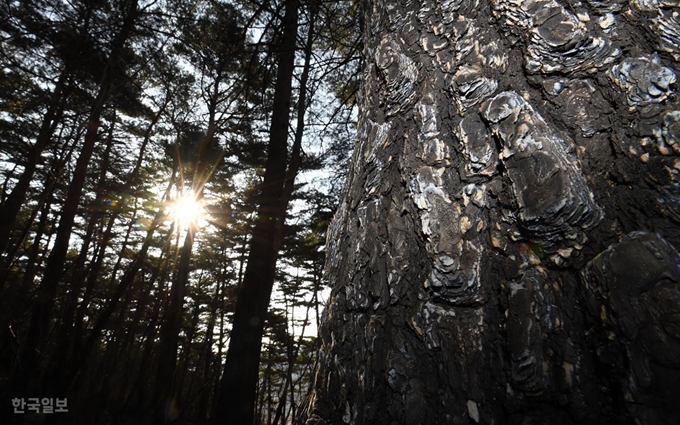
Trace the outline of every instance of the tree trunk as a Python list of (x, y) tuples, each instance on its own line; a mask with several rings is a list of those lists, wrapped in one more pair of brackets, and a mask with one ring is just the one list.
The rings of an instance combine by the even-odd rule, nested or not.
[(165, 300), (166, 289), (165, 291), (168, 260), (171, 256), (170, 253), (172, 237), (174, 227), (172, 224), (164, 245), (162, 259), (159, 265), (154, 270), (151, 279), (151, 283), (155, 283), (158, 280), (153, 310), (150, 316), (147, 320), (148, 324), (146, 328), (139, 369), (127, 400), (129, 405), (134, 406), (147, 404), (151, 405), (154, 401), (145, 399), (146, 393), (144, 384), (152, 378), (146, 379), (150, 373), (148, 370), (155, 344), (156, 336), (159, 326), (156, 325), (161, 319), (161, 310)]
[[(88, 119), (88, 125), (83, 144), (75, 167), (59, 222), (55, 243), (47, 260), (43, 278), (37, 290), (36, 302), (33, 311), (23, 356), (24, 367), (29, 374), (34, 372), (38, 363), (37, 358), (42, 347), (45, 343), (57, 288), (60, 281), (69, 245), (70, 238), (85, 182), (89, 165), (98, 136), (101, 115), (104, 109), (114, 78), (114, 68), (118, 66), (119, 56), (132, 31), (138, 13), (136, 0), (132, 0), (126, 7), (126, 13), (123, 25), (114, 43), (103, 74), (98, 93)], [(26, 383), (25, 378), (17, 377), (17, 388), (22, 388)]]
[(276, 262), (281, 241), (281, 232), (287, 204), (284, 200), (288, 151), (287, 147), (288, 131), (298, 20), (299, 0), (286, 0), (281, 50), (279, 59), (271, 122), (267, 161), (259, 198), (258, 217), (254, 225), (247, 266), (236, 304), (228, 351), (215, 410), (216, 424), (253, 425), (254, 412), (264, 320), (267, 312), (274, 280)]
[[(16, 224), (16, 220), (24, 201), (42, 154), (49, 143), (58, 124), (61, 120), (65, 105), (65, 100), (73, 90), (73, 86), (68, 84), (74, 70), (72, 65), (66, 63), (61, 70), (51, 93), (47, 108), (37, 135), (35, 144), (31, 146), (25, 162), (23, 171), (12, 191), (0, 207), (0, 254), (5, 253), (8, 246), (10, 234)], [(85, 10), (81, 22), (82, 26), (77, 30), (85, 38), (90, 30), (91, 17), (94, 12), (94, 3), (85, 4)], [(0, 286), (0, 293), (3, 287)]]
[[(82, 301), (78, 307), (74, 321), (74, 332), (73, 345), (78, 346), (82, 341), (83, 319), (93, 294), (95, 284), (100, 277), (100, 273), (104, 264), (107, 249), (114, 233), (114, 226), (124, 208), (126, 200), (121, 198), (121, 205), (115, 209), (109, 218), (100, 243), (93, 256), (87, 275), (84, 274), (78, 278), (87, 280), (76, 283), (78, 287), (85, 287), (85, 292), (82, 297)], [(144, 138), (139, 150), (139, 154), (133, 170), (127, 175), (125, 187), (135, 187), (139, 179), (141, 169), (151, 137), (153, 129), (160, 119), (168, 103), (168, 95), (147, 127), (144, 133)], [(128, 225), (123, 242), (121, 252), (115, 264), (111, 280), (115, 280), (116, 275), (132, 232), (137, 211), (136, 206), (133, 210), (133, 218)], [(169, 185), (162, 200), (166, 200), (174, 182), (177, 170), (173, 169)]]
[(12, 229), (16, 224), (16, 218), (26, 197), (28, 190), (42, 153), (48, 144), (55, 128), (55, 120), (59, 119), (64, 106), (65, 90), (70, 73), (67, 69), (63, 69), (51, 95), (48, 107), (35, 142), (31, 147), (25, 162), (24, 170), (12, 191), (0, 208), (0, 253), (5, 253)]
[[(23, 231), (17, 243), (8, 252), (5, 265), (1, 268), (2, 276), (1, 281), (8, 284), (9, 291), (3, 292), (0, 301), (0, 335), (10, 331), (8, 323), (15, 320), (26, 309), (30, 295), (33, 290), (34, 279), (38, 271), (39, 258), (44, 247), (41, 242), (46, 230), (50, 225), (50, 212), (54, 202), (54, 193), (57, 182), (56, 178), (51, 177), (44, 182), (44, 189), (41, 193), (28, 224)], [(39, 213), (38, 226), (34, 229), (33, 241), (30, 248), (22, 255), (26, 256), (24, 272), (20, 283), (8, 281), (8, 277), (12, 267), (13, 260), (17, 255), (19, 246), (29, 233), (31, 225)], [(51, 167), (52, 172), (56, 174), (56, 170), (60, 170), (69, 159), (74, 149), (67, 149), (64, 153)], [(3, 341), (5, 336), (0, 336)]]
[(356, 147), (343, 199), (328, 234), (327, 276), (333, 289), (320, 329), (322, 341), (313, 388), (306, 411), (306, 424), (545, 424), (680, 424), (680, 273), (679, 269), (680, 103), (674, 89), (680, 54), (677, 9), (658, 9), (655, 2), (588, 2), (563, 4), (555, 0), (516, 2), (508, 0), (393, 2), (374, 0), (363, 3), (366, 64)]
[[(200, 370), (201, 373), (197, 373), (192, 377), (192, 384), (190, 388), (194, 387), (194, 383), (196, 379), (201, 378), (201, 391), (210, 388), (211, 383), (217, 380), (212, 376), (212, 368), (214, 355), (213, 350), (214, 343), (213, 338), (215, 331), (215, 327), (217, 319), (217, 309), (220, 301), (222, 283), (220, 279), (216, 284), (215, 294), (210, 303), (210, 314), (208, 323), (206, 327), (206, 334), (201, 348), (201, 352), (198, 361), (197, 372)], [(207, 419), (209, 415), (208, 405), (210, 398), (208, 389), (205, 395), (199, 398), (199, 404), (198, 411), (202, 420)], [(221, 257), (224, 258), (224, 251)]]
[[(96, 206), (103, 204), (103, 194), (100, 190), (96, 196), (88, 223), (79, 254), (74, 264), (69, 285), (69, 291), (61, 317), (61, 326), (57, 331), (58, 335), (55, 349), (51, 359), (51, 364), (56, 367), (51, 367), (49, 372), (54, 382), (59, 382), (61, 379), (62, 365), (68, 364), (74, 341), (76, 327), (74, 323), (79, 298), (83, 296), (82, 291), (87, 271), (85, 266), (90, 248), (95, 239), (94, 235), (97, 227), (100, 223), (102, 216), (100, 212), (95, 210)], [(99, 174), (98, 186), (103, 187), (106, 181), (113, 141), (113, 133), (115, 126), (115, 113), (112, 120)]]
[[(164, 213), (161, 208), (157, 213), (148, 230), (142, 245), (140, 249), (113, 291), (107, 304), (94, 323), (90, 333), (81, 345), (79, 332), (76, 328), (76, 342), (73, 355), (70, 362), (65, 368), (64, 375), (65, 377), (64, 386), (69, 387), (75, 383), (75, 380), (80, 370), (90, 355), (95, 344), (99, 339), (103, 330), (108, 326), (110, 319), (117, 307), (119, 302), (123, 296), (130, 288), (143, 264), (146, 259), (147, 254), (152, 244), (155, 231), (163, 219)], [(77, 322), (83, 324), (82, 319)]]
[(154, 399), (157, 404), (153, 423), (159, 425), (171, 422), (175, 419), (173, 411), (176, 396), (179, 392), (177, 385), (179, 381), (176, 376), (177, 357), (179, 341), (179, 335), (181, 328), (184, 309), (184, 299), (189, 276), (191, 255), (197, 228), (196, 223), (192, 222), (186, 232), (185, 239), (181, 250), (177, 273), (171, 288), (169, 305), (165, 320), (161, 326), (161, 341), (159, 349), (158, 364)]

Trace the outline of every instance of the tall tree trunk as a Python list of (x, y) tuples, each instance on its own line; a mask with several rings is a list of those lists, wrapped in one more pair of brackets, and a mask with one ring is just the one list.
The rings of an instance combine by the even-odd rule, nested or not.
[(279, 58), (266, 166), (259, 198), (258, 217), (254, 226), (247, 266), (236, 304), (228, 352), (215, 409), (216, 424), (253, 425), (254, 412), (264, 320), (268, 309), (274, 280), (275, 267), (281, 240), (282, 227), (287, 205), (283, 202), (287, 163), (287, 142), (298, 23), (299, 0), (286, 0), (281, 49)]
[(166, 278), (168, 265), (172, 243), (172, 238), (174, 227), (174, 223), (170, 229), (162, 251), (161, 260), (157, 268), (155, 268), (151, 278), (152, 283), (158, 281), (153, 310), (150, 316), (147, 320), (148, 324), (146, 328), (141, 360), (140, 361), (139, 371), (127, 399), (129, 405), (135, 406), (138, 405), (152, 404), (153, 400), (145, 400), (144, 384), (147, 380), (147, 376), (150, 380), (148, 369), (155, 343), (158, 327), (157, 325), (160, 319), (163, 302), (166, 298), (165, 293)]
[[(81, 342), (84, 315), (88, 307), (94, 290), (94, 286), (99, 278), (106, 254), (106, 250), (113, 235), (114, 226), (125, 206), (127, 199), (121, 198), (119, 207), (113, 210), (101, 239), (100, 243), (94, 254), (88, 272), (74, 278), (80, 280), (73, 283), (79, 288), (85, 287), (83, 299), (78, 308), (73, 322), (75, 327), (73, 341), (77, 347)], [(146, 128), (143, 141), (140, 147), (135, 165), (126, 178), (124, 187), (135, 187), (138, 183), (141, 169), (151, 137), (153, 129), (160, 119), (168, 104), (169, 95), (166, 94), (165, 100)], [(137, 212), (135, 207), (132, 220), (128, 225), (125, 235), (123, 245), (110, 278), (114, 281), (126, 248), (134, 225), (134, 218)], [(175, 179), (176, 170), (173, 170), (169, 186), (165, 193), (166, 199)], [(105, 175), (104, 169), (101, 175)]]
[(18, 314), (23, 314), (33, 289), (35, 277), (38, 271), (40, 252), (45, 248), (41, 242), (49, 225), (51, 216), (50, 212), (54, 202), (54, 193), (57, 182), (56, 174), (69, 160), (74, 148), (70, 145), (51, 167), (52, 175), (45, 182), (43, 190), (36, 205), (30, 221), (32, 223), (39, 212), (40, 216), (34, 232), (33, 241), (30, 248), (22, 255), (26, 256), (24, 272), (21, 282), (18, 286), (11, 286), (19, 282), (8, 282), (8, 276), (12, 267), (12, 259), (17, 256), (18, 246), (25, 238), (33, 226), (29, 224), (23, 231), (18, 243), (8, 253), (5, 265), (2, 269), (3, 274), (1, 281), (10, 284), (9, 291), (3, 293), (0, 299), (0, 333), (9, 332), (7, 324), (10, 320), (15, 320)]
[[(212, 373), (213, 357), (214, 359), (213, 348), (214, 344), (213, 337), (215, 330), (215, 326), (217, 319), (217, 311), (220, 301), (222, 281), (224, 277), (220, 277), (216, 283), (215, 294), (210, 303), (210, 314), (208, 323), (206, 327), (206, 334), (202, 346), (200, 355), (198, 361), (201, 368), (197, 367), (197, 373), (193, 376), (190, 388), (193, 388), (195, 380), (201, 378), (201, 389), (208, 389), (213, 381)], [(209, 417), (208, 407), (210, 399), (210, 391), (206, 391), (204, 395), (200, 397), (198, 411), (200, 415), (199, 419), (203, 420)], [(224, 260), (225, 256), (223, 251), (220, 258)], [(224, 276), (224, 272), (219, 275)]]
[[(88, 222), (79, 255), (74, 264), (69, 285), (69, 293), (64, 302), (65, 306), (61, 315), (61, 327), (58, 331), (58, 336), (54, 352), (51, 357), (52, 366), (50, 373), (58, 383), (61, 379), (61, 372), (64, 368), (59, 366), (68, 364), (70, 353), (72, 349), (75, 335), (74, 321), (79, 298), (83, 296), (82, 291), (87, 271), (85, 265), (94, 237), (97, 226), (101, 221), (102, 215), (100, 211), (92, 210)], [(113, 133), (115, 126), (115, 113), (111, 124), (99, 175), (99, 186), (103, 187), (106, 181), (113, 141)], [(99, 190), (93, 203), (95, 208), (103, 203), (103, 193)]]
[(343, 199), (328, 234), (327, 278), (334, 287), (319, 330), (322, 340), (312, 392), (305, 416), (307, 424), (429, 424), (442, 423), (661, 424), (680, 423), (680, 272), (680, 208), (678, 202), (680, 150), (680, 102), (675, 90), (679, 54), (677, 10), (659, 9), (656, 2), (517, 2), (509, 0), (390, 2), (375, 0), (363, 3), (366, 64), (357, 141)]
[(178, 269), (170, 291), (170, 300), (166, 318), (161, 327), (161, 342), (159, 350), (157, 375), (155, 383), (155, 398), (157, 405), (154, 420), (154, 425), (160, 425), (171, 422), (175, 419), (173, 409), (178, 390), (177, 385), (180, 381), (175, 377), (179, 338), (184, 310), (184, 298), (190, 270), (190, 262), (196, 229), (195, 223), (191, 223), (187, 231), (181, 251)]
[[(25, 162), (23, 171), (12, 191), (0, 207), (0, 254), (4, 253), (8, 246), (10, 233), (15, 225), (17, 216), (25, 199), (40, 158), (44, 150), (48, 145), (64, 111), (65, 101), (73, 88), (68, 83), (74, 68), (68, 64), (62, 68), (56, 81), (49, 100), (47, 109), (36, 137), (36, 142), (31, 147)], [(91, 18), (95, 8), (95, 3), (88, 3), (82, 15), (82, 25), (78, 30), (82, 37), (86, 37), (90, 29)]]
[(123, 371), (119, 386), (119, 394), (118, 399), (121, 400), (121, 405), (126, 400), (129, 393), (128, 388), (130, 380), (134, 379), (136, 368), (140, 366), (137, 359), (141, 358), (141, 348), (136, 342), (140, 334), (139, 330), (143, 322), (147, 306), (151, 297), (151, 290), (156, 279), (149, 281), (143, 280), (139, 286), (139, 293), (135, 305), (135, 312), (133, 316), (120, 349), (119, 356), (124, 364), (120, 366)]
[(0, 207), (0, 254), (5, 252), (9, 239), (10, 233), (15, 225), (16, 219), (25, 198), (42, 153), (50, 140), (56, 126), (56, 121), (61, 115), (64, 105), (64, 99), (67, 93), (67, 84), (70, 73), (67, 69), (63, 69), (56, 83), (49, 102), (48, 108), (42, 122), (35, 144), (31, 146), (24, 166), (24, 170), (12, 191)]
[[(148, 230), (141, 248), (115, 288), (106, 306), (94, 322), (92, 330), (82, 344), (77, 343), (72, 357), (70, 363), (66, 365), (64, 373), (65, 379), (63, 385), (68, 388), (73, 384), (80, 370), (90, 354), (95, 344), (99, 339), (103, 330), (106, 328), (112, 315), (116, 309), (120, 300), (129, 289), (146, 259), (147, 254), (152, 244), (155, 231), (163, 219), (164, 213), (161, 208), (157, 213)], [(78, 332), (76, 328), (76, 340), (79, 341)], [(82, 323), (81, 319), (78, 323)]]
[[(27, 254), (28, 258), (27, 265), (19, 290), (16, 295), (12, 295), (16, 291), (10, 291), (4, 295), (2, 312), (0, 314), (0, 375), (9, 376), (20, 373), (15, 369), (22, 366), (19, 361), (20, 343), (18, 336), (17, 327), (21, 321), (22, 309), (26, 304), (33, 287), (34, 279), (37, 267), (37, 259), (40, 253), (41, 246), (40, 241), (44, 234), (48, 222), (49, 212), (52, 202), (53, 188), (46, 188), (47, 197), (42, 203), (40, 215), (33, 243)], [(13, 388), (5, 388), (0, 394), (5, 399), (12, 397)]]
[[(63, 137), (64, 126), (55, 142), (66, 144), (65, 148), (56, 154), (47, 177), (42, 186), (42, 192), (39, 197), (38, 202), (30, 216), (26, 221), (18, 237), (14, 238), (11, 243), (7, 242), (8, 246), (5, 252), (4, 264), (0, 270), (3, 274), (1, 278), (0, 293), (5, 303), (8, 301), (4, 291), (10, 289), (9, 293), (11, 293), (12, 283), (8, 278), (8, 274), (16, 261), (20, 259), (22, 254), (20, 250), (24, 242), (34, 226), (34, 220), (47, 198), (51, 196), (58, 182), (57, 176), (64, 170), (64, 166), (69, 162), (76, 147), (77, 143), (68, 143), (69, 140), (77, 141), (81, 137), (85, 130), (86, 125), (78, 125), (72, 128), (69, 136)], [(28, 263), (27, 268), (37, 265)], [(27, 279), (26, 273), (24, 279)], [(33, 276), (29, 278), (32, 280)], [(18, 306), (22, 308), (25, 306)]]
[[(117, 36), (103, 74), (98, 93), (88, 119), (88, 125), (84, 140), (69, 187), (60, 219), (55, 242), (47, 261), (43, 278), (37, 290), (37, 299), (34, 307), (29, 330), (23, 356), (24, 369), (30, 373), (36, 370), (38, 353), (46, 338), (57, 286), (61, 278), (70, 238), (86, 178), (88, 167), (97, 139), (101, 116), (113, 82), (115, 69), (118, 65), (119, 57), (125, 44), (133, 29), (135, 19), (138, 13), (136, 0), (132, 0), (127, 5), (123, 26)], [(23, 388), (26, 382), (26, 378), (17, 377), (16, 388)], [(19, 389), (19, 395), (24, 393)]]
[[(306, 313), (297, 343), (293, 349), (294, 336), (289, 334), (289, 340), (287, 344), (287, 372), (286, 379), (284, 383), (279, 397), (279, 401), (273, 421), (273, 425), (278, 425), (280, 421), (287, 423), (286, 417), (282, 418), (285, 408), (288, 388), (290, 387), (291, 397), (290, 401), (292, 416), (291, 423), (295, 423), (295, 410), (296, 406), (295, 397), (295, 383), (293, 378), (294, 372), (294, 367), (298, 357), (304, 338), (305, 329), (309, 320), (309, 313), (311, 305), (307, 304)], [(291, 313), (292, 320), (294, 320), (293, 314)]]

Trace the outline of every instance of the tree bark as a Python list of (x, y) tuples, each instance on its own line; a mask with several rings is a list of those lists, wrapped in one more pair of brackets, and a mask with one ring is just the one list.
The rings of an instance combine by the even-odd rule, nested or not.
[(247, 266), (236, 304), (229, 346), (215, 409), (215, 420), (217, 424), (252, 425), (254, 420), (254, 412), (264, 320), (268, 309), (274, 280), (276, 262), (281, 242), (281, 232), (287, 206), (284, 197), (288, 151), (287, 142), (298, 23), (299, 0), (286, 0), (281, 49), (279, 59), (271, 122), (267, 161), (259, 198), (258, 217), (253, 229)]
[(328, 235), (327, 277), (333, 289), (320, 329), (322, 341), (312, 390), (302, 424), (541, 424), (667, 424), (680, 422), (680, 279), (679, 264), (680, 104), (675, 88), (679, 54), (677, 9), (659, 8), (656, 2), (629, 1), (565, 3), (552, 0), (517, 2), (506, 0), (395, 2), (376, 0), (364, 2), (365, 67), (357, 140), (345, 192)]

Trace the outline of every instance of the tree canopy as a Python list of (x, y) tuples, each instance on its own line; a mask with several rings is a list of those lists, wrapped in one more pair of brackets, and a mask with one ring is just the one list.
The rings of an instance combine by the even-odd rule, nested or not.
[[(266, 295), (267, 312), (262, 317), (262, 358), (258, 350), (252, 415), (269, 423), (290, 422), (306, 389), (314, 358), (316, 323), (326, 295), (321, 277), (326, 229), (337, 203), (337, 187), (341, 185), (355, 118), (353, 93), (359, 67), (358, 23), (352, 2), (268, 2), (201, 0), (84, 0), (5, 1), (0, 7), (0, 172), (0, 365), (1, 423), (140, 423), (147, 419), (156, 423), (201, 423), (213, 417), (239, 299), (249, 286), (247, 271), (262, 223), (275, 222), (280, 238), (273, 256), (272, 294)], [(46, 407), (20, 408), (34, 398), (68, 401), (68, 413), (47, 413)], [(285, 172), (275, 179), (285, 186), (274, 209), (267, 209), (271, 178), (267, 177), (276, 166)], [(286, 11), (294, 4), (298, 11), (290, 38), (283, 39)], [(291, 90), (286, 94), (278, 87), (286, 77)], [(289, 65), (281, 61), (288, 49)], [(271, 123), (285, 115), (277, 128)]]

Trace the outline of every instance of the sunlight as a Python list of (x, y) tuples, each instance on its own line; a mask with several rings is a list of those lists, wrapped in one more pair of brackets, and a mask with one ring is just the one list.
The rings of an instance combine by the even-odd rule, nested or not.
[(205, 213), (202, 201), (196, 199), (195, 195), (193, 193), (187, 192), (171, 202), (168, 208), (168, 213), (172, 219), (176, 221), (182, 229), (192, 223), (194, 223)]

